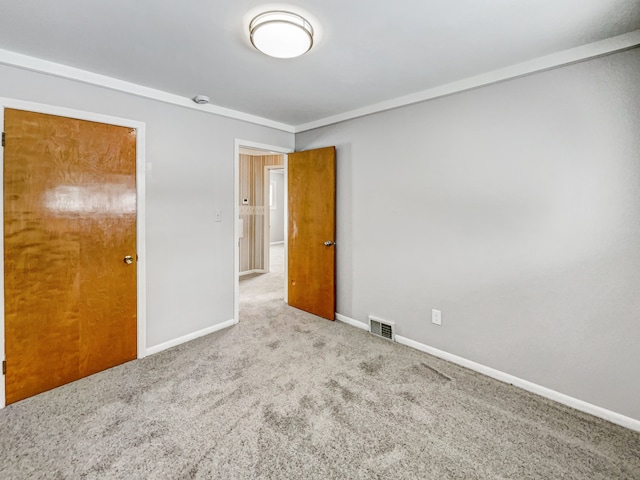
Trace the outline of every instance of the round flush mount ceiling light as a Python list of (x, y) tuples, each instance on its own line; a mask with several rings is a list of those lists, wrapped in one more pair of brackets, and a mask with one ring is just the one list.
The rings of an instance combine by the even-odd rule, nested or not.
[(249, 26), (251, 42), (256, 49), (267, 55), (278, 58), (293, 58), (302, 55), (311, 49), (313, 42), (313, 29), (310, 23), (299, 15), (285, 11), (267, 11), (256, 16), (252, 19)]

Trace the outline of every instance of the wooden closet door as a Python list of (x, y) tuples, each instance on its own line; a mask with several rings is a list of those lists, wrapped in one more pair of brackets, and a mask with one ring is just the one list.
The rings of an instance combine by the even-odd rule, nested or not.
[[(137, 354), (136, 283), (136, 129), (19, 110), (5, 109), (4, 184), (5, 338), (6, 362), (6, 404), (11, 403), (136, 358)], [(125, 263), (125, 256), (130, 256), (131, 263)]]

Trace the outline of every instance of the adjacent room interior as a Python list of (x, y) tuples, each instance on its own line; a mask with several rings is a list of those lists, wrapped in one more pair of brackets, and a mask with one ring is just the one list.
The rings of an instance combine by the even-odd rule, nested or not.
[(259, 297), (267, 291), (273, 292), (280, 300), (285, 301), (285, 244), (286, 226), (285, 217), (286, 213), (285, 180), (285, 154), (275, 154), (266, 150), (251, 149), (242, 147), (238, 158), (239, 184), (239, 215), (238, 219), (239, 263), (238, 267), (240, 306), (244, 303), (243, 298), (248, 301), (252, 298)]

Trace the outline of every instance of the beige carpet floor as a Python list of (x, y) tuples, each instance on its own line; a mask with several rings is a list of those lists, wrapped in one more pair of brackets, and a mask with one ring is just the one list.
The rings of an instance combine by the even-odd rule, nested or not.
[(282, 271), (243, 278), (240, 324), (152, 356), (101, 373), (10, 406), (0, 412), (0, 479), (486, 479), (640, 479), (640, 434), (552, 402), (401, 345), (377, 338), (340, 322), (330, 322), (289, 307), (282, 302)]

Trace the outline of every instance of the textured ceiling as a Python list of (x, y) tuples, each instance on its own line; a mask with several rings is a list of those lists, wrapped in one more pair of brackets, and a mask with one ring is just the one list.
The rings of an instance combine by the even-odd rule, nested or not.
[[(188, 97), (201, 94), (211, 97), (211, 103), (295, 126), (547, 55), (640, 29), (640, 0), (401, 0), (393, 2), (386, 0), (301, 0), (287, 4), (267, 3), (251, 0), (108, 0), (0, 0), (0, 48), (71, 66)], [(310, 18), (320, 35), (312, 51), (297, 59), (281, 60), (265, 57), (250, 46), (246, 30), (252, 12), (264, 4), (268, 8), (285, 6)]]

